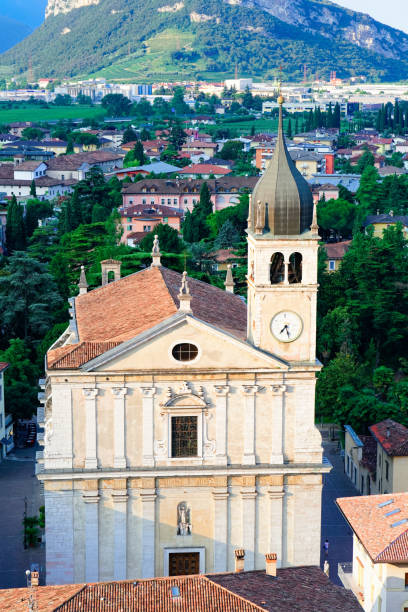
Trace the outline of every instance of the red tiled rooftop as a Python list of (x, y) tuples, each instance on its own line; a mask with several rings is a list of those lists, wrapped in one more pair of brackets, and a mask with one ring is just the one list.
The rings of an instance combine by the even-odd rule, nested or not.
[(370, 432), (381, 445), (389, 456), (408, 456), (408, 429), (403, 425), (391, 419), (387, 419), (370, 427), (369, 428)]
[[(130, 339), (162, 322), (177, 313), (179, 305), (178, 295), (181, 285), (182, 274), (163, 267), (151, 267), (79, 296), (75, 300), (75, 311), (79, 342), (49, 351), (47, 355), (48, 368), (75, 368), (80, 366), (120, 343)], [(246, 338), (246, 305), (239, 297), (203, 282), (189, 277), (189, 287), (192, 298), (191, 306), (194, 317), (224, 330), (242, 339)], [(110, 313), (108, 323), (106, 313)]]
[(7, 362), (0, 362), (0, 372), (4, 371), (9, 365)]
[[(276, 577), (272, 577), (261, 571), (210, 575), (197, 575), (81, 585), (71, 585), (60, 587), (40, 587), (36, 589), (40, 612), (103, 612), (110, 610), (121, 612), (251, 612), (259, 611), (274, 612), (316, 612), (324, 609), (333, 612), (357, 612), (361, 608), (351, 592), (332, 584), (325, 574), (317, 567), (299, 567), (295, 568), (278, 569)], [(28, 589), (9, 589), (0, 593), (0, 609), (10, 612), (25, 612), (28, 608)], [(178, 587), (178, 594), (173, 595), (172, 588)]]
[[(383, 495), (374, 495), (359, 497), (341, 498), (337, 499), (337, 503), (356, 535), (374, 562), (408, 563), (408, 493), (394, 493)], [(389, 503), (380, 507), (385, 501)], [(389, 512), (398, 511), (387, 516)]]
[(220, 175), (220, 174), (224, 175), (228, 174), (232, 171), (223, 167), (209, 164), (194, 164), (184, 168), (179, 171), (179, 174), (216, 174)]
[(336, 243), (328, 243), (324, 245), (328, 259), (342, 259), (350, 247), (351, 243), (351, 239), (347, 241), (344, 241)]

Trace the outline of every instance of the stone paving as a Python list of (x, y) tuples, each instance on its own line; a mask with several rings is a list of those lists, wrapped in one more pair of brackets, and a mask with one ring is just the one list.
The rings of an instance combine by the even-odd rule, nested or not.
[(25, 506), (25, 497), (27, 502), (27, 516), (38, 515), (39, 507), (44, 504), (40, 484), (34, 474), (35, 470), (35, 448), (25, 448), (12, 450), (7, 459), (0, 463), (0, 540), (1, 544), (0, 563), (0, 588), (21, 587), (26, 585), (25, 571), (30, 568), (32, 563), (40, 564), (40, 576), (44, 576), (45, 549), (41, 546), (24, 550), (23, 541), (23, 527), (22, 523)]
[(336, 584), (341, 585), (337, 572), (338, 562), (352, 562), (352, 531), (340, 512), (335, 502), (336, 498), (360, 495), (344, 472), (344, 463), (338, 448), (338, 442), (329, 442), (326, 437), (323, 442), (324, 454), (329, 460), (333, 466), (332, 472), (324, 475), (322, 502), (321, 553), (321, 567), (323, 568), (325, 557), (323, 546), (326, 537), (329, 542), (328, 560), (330, 567), (330, 578)]

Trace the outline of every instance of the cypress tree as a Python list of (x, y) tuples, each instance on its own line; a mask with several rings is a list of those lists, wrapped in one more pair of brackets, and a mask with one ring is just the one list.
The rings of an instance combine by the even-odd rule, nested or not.
[(139, 140), (138, 139), (133, 150), (134, 159), (140, 164), (138, 165), (144, 165), (146, 161), (146, 155), (145, 157), (143, 146), (141, 141)]
[(289, 139), (292, 138), (292, 126), (291, 119), (289, 118), (287, 130), (287, 136)]
[(297, 117), (296, 116), (295, 127), (295, 134), (298, 134), (299, 132), (299, 122)]
[(25, 221), (25, 229), (26, 237), (29, 238), (33, 233), (38, 226), (38, 218), (36, 202), (32, 201), (28, 201), (26, 206)]
[(333, 127), (340, 129), (341, 123), (341, 113), (340, 106), (338, 102), (337, 101), (334, 108), (333, 117)]
[(333, 117), (332, 104), (330, 101), (327, 114), (327, 120), (326, 125), (328, 128), (332, 128), (333, 126)]
[(15, 195), (13, 195), (7, 210), (6, 237), (6, 242), (8, 254), (11, 255), (16, 250), (25, 250), (26, 246), (26, 241), (23, 212), (23, 208), (17, 202)]
[(73, 138), (69, 136), (68, 140), (65, 154), (67, 155), (72, 154), (74, 153)]
[(31, 183), (30, 190), (30, 195), (34, 198), (38, 197), (37, 196), (36, 191), (36, 187), (34, 179), (33, 179)]

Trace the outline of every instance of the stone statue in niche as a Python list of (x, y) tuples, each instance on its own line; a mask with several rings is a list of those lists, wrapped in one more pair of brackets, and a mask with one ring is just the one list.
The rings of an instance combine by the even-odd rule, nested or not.
[(181, 535), (183, 536), (187, 535), (191, 535), (191, 527), (190, 510), (186, 502), (180, 502), (177, 507), (177, 535)]

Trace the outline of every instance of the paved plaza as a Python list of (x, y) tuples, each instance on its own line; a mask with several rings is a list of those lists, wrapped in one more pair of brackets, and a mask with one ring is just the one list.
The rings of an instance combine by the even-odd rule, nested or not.
[(38, 515), (39, 508), (43, 503), (40, 484), (34, 474), (35, 470), (35, 449), (30, 448), (14, 449), (6, 460), (0, 463), (0, 515), (2, 519), (0, 523), (0, 540), (1, 544), (0, 565), (0, 588), (19, 587), (26, 586), (25, 571), (30, 568), (31, 564), (36, 563), (40, 565), (40, 575), (44, 578), (45, 549), (41, 546), (24, 550), (23, 541), (23, 519), (26, 499), (28, 516)]
[(344, 472), (344, 464), (338, 448), (338, 441), (330, 442), (324, 436), (324, 454), (329, 460), (333, 466), (332, 472), (324, 475), (323, 493), (322, 498), (321, 563), (322, 569), (325, 558), (323, 544), (326, 538), (329, 540), (329, 548), (328, 559), (330, 567), (330, 578), (335, 584), (342, 585), (337, 575), (337, 566), (339, 562), (352, 562), (352, 531), (340, 512), (335, 502), (336, 498), (354, 496), (359, 494)]

